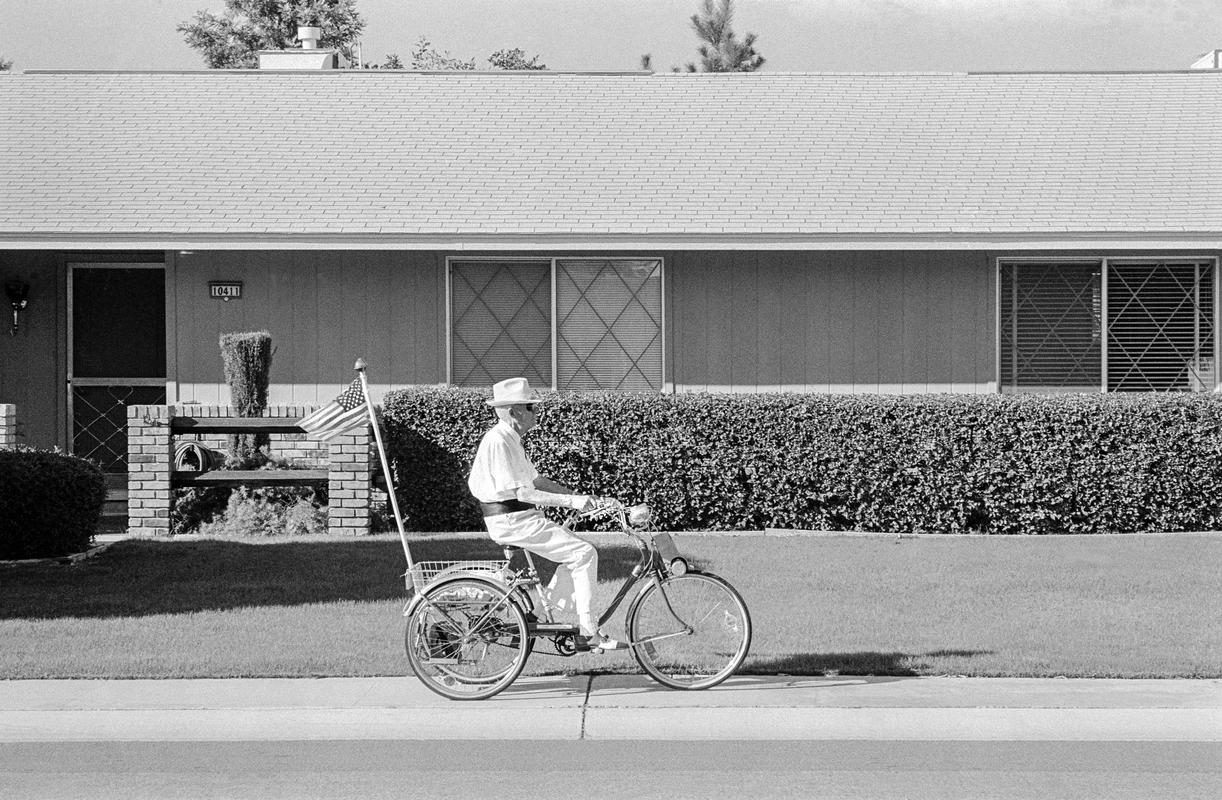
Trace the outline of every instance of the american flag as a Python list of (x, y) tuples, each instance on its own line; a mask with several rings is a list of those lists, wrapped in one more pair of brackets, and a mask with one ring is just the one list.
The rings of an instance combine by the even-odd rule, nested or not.
[(303, 418), (298, 423), (309, 437), (323, 441), (330, 439), (356, 427), (368, 423), (368, 419), (363, 391), (358, 377), (332, 402)]

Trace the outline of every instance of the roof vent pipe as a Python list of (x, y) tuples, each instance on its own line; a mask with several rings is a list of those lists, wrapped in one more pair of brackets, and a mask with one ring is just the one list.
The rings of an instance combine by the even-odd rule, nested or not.
[(302, 50), (314, 50), (318, 49), (322, 33), (321, 28), (312, 26), (299, 26), (297, 30), (297, 39), (301, 42)]

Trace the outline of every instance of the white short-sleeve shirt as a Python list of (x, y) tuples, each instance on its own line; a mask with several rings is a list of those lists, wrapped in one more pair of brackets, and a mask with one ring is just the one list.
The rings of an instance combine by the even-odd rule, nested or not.
[(539, 474), (527, 457), (518, 434), (504, 420), (499, 422), (485, 434), (479, 445), (468, 481), (469, 490), (480, 502), (497, 502), (515, 498), (517, 487), (532, 487)]

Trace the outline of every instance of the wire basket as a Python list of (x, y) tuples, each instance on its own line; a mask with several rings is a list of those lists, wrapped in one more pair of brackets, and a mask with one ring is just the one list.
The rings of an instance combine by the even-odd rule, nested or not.
[(469, 560), (467, 561), (431, 561), (417, 562), (408, 574), (410, 587), (418, 592), (441, 579), (458, 576), (470, 576), (501, 579), (509, 561), (501, 560)]

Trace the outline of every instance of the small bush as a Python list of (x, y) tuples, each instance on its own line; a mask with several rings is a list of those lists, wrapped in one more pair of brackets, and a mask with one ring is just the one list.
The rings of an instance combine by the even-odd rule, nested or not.
[(16, 559), (54, 557), (87, 550), (95, 532), (106, 497), (105, 478), (100, 468), (91, 462), (61, 453), (32, 450), (0, 451), (0, 559)]
[(170, 516), (170, 535), (178, 535), (192, 533), (224, 512), (227, 507), (229, 498), (233, 490), (226, 487), (211, 487), (207, 488), (188, 488), (175, 490), (174, 502)]
[[(321, 528), (326, 529), (326, 511), (319, 509), (328, 503), (327, 487), (271, 486), (267, 487), (244, 487), (237, 489), (226, 487), (190, 488), (176, 490), (171, 516), (171, 536), (201, 532), (213, 522), (234, 529), (233, 534), (238, 536), (239, 517), (251, 523), (257, 517), (262, 519), (263, 511), (250, 518), (243, 509), (238, 511), (226, 522), (222, 518), (228, 515), (234, 495), (244, 490), (249, 502), (274, 506), (267, 514), (272, 518), (271, 526), (276, 529), (280, 520), (294, 507), (302, 503), (317, 510), (323, 521)], [(294, 468), (287, 459), (267, 459), (261, 468), (269, 470)], [(311, 533), (315, 531), (309, 526), (285, 524), (294, 531)], [(256, 529), (249, 535), (261, 535)]]
[[(770, 394), (755, 395), (584, 393), (554, 395), (544, 403), (537, 429), (525, 438), (525, 449), (543, 474), (583, 492), (612, 495), (655, 507), (659, 528), (677, 530), (785, 528), (911, 532), (1063, 533), (1222, 530), (1222, 399), (1211, 395), (922, 395), (914, 396)], [(464, 482), (480, 438), (495, 420), (481, 390), (407, 389), (387, 394), (383, 416), (401, 504), (408, 523), (416, 530), (480, 530), (483, 522)]]
[(198, 534), (221, 537), (238, 536), (260, 536), (305, 535), (325, 533), (327, 529), (327, 512), (306, 497), (293, 495), (291, 489), (239, 487), (233, 490), (222, 514), (199, 526)]
[(387, 495), (376, 488), (371, 492), (370, 507), (370, 533), (385, 533), (398, 531), (393, 512)]

